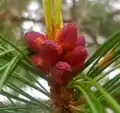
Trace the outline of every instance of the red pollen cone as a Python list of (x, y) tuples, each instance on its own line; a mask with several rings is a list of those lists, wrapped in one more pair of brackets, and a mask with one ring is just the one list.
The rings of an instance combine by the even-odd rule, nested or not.
[(41, 46), (46, 38), (47, 37), (43, 34), (41, 34), (38, 32), (31, 31), (26, 33), (25, 34), (25, 39), (27, 43), (28, 46), (31, 50), (32, 51), (36, 53), (40, 53), (40, 50)]
[(75, 24), (68, 24), (64, 27), (63, 28), (62, 30), (61, 30), (59, 35), (57, 39), (56, 40), (61, 46), (62, 44), (62, 46), (64, 50), (68, 50), (72, 49), (75, 45), (77, 38), (77, 25)]
[(85, 40), (84, 36), (79, 36), (77, 39), (75, 46), (85, 46)]
[(76, 65), (82, 62), (84, 62), (88, 55), (87, 50), (82, 46), (78, 46), (76, 47), (72, 50), (66, 53), (64, 57), (64, 60), (70, 64), (71, 65)]
[(42, 58), (40, 54), (36, 54), (38, 55), (32, 55), (30, 56), (32, 61), (36, 66), (37, 67), (44, 72), (47, 73), (49, 72), (49, 65), (47, 63), (47, 61), (46, 61)]
[(81, 70), (84, 66), (84, 62), (80, 62), (80, 63), (76, 65), (72, 65), (72, 77), (75, 77)]
[(64, 62), (58, 62), (51, 70), (50, 68), (51, 77), (53, 81), (59, 84), (63, 85), (68, 83), (69, 82), (72, 71), (71, 67), (68, 63)]
[(45, 40), (43, 44), (42, 43), (41, 52), (42, 57), (48, 61), (49, 61), (50, 64), (53, 65), (60, 59), (62, 53), (62, 49), (61, 46), (58, 45), (58, 44), (51, 40)]

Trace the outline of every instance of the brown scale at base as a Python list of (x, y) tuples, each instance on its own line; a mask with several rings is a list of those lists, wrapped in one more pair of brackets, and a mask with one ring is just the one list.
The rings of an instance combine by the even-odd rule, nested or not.
[(78, 106), (86, 103), (85, 97), (83, 96), (80, 97), (79, 100), (74, 102), (73, 99), (73, 95), (74, 89), (70, 88), (66, 88), (65, 86), (58, 84), (53, 84), (53, 81), (51, 84), (50, 82), (49, 80), (50, 90), (52, 102), (52, 113), (74, 113), (74, 111), (71, 106), (76, 107), (74, 106)]
[(50, 90), (52, 102), (52, 113), (73, 113), (72, 109), (68, 106), (72, 103), (72, 101), (73, 89), (64, 87), (64, 86), (57, 84), (49, 83), (50, 87), (51, 87)]

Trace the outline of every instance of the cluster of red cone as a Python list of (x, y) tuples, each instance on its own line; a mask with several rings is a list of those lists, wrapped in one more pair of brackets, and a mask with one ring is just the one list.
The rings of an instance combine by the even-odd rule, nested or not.
[(60, 31), (56, 31), (55, 36), (55, 40), (49, 40), (47, 36), (38, 32), (28, 32), (25, 34), (25, 38), (28, 46), (30, 50), (31, 50), (33, 54), (30, 56), (33, 62), (39, 69), (43, 71), (47, 74), (49, 78), (49, 82), (50, 88), (51, 97), (55, 106), (60, 106), (58, 107), (62, 110), (69, 110), (64, 106), (68, 106), (71, 103), (72, 99), (73, 89), (66, 88), (63, 86), (70, 82), (69, 81), (73, 79), (73, 77), (77, 75), (77, 74), (84, 65), (84, 61), (86, 60), (88, 53), (87, 55), (87, 51), (85, 48), (85, 40), (83, 36), (78, 36), (77, 29), (77, 25), (75, 24), (67, 24), (67, 25), (63, 27)]
[(85, 48), (85, 40), (83, 36), (78, 36), (77, 29), (77, 25), (75, 24), (68, 24), (62, 28), (59, 32), (56, 32), (55, 42), (54, 40), (48, 40), (47, 35), (42, 34), (37, 32), (27, 32), (25, 35), (25, 39), (29, 47), (33, 54), (33, 55), (30, 56), (34, 64), (43, 71), (49, 75), (50, 80), (56, 84), (62, 85), (66, 85), (80, 70), (84, 65), (84, 61), (86, 60), (88, 53), (87, 55), (87, 51)]

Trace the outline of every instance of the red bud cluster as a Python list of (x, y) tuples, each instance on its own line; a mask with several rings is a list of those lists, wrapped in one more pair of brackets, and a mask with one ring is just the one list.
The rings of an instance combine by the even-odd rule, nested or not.
[(25, 39), (30, 50), (32, 51), (33, 55), (30, 56), (34, 64), (40, 69), (51, 76), (48, 77), (56, 84), (62, 85), (66, 85), (80, 70), (84, 65), (84, 61), (86, 60), (88, 54), (86, 48), (84, 47), (85, 45), (85, 40), (83, 36), (78, 36), (77, 29), (77, 25), (75, 24), (68, 24), (62, 28), (56, 36), (56, 41), (50, 40), (47, 39), (47, 35), (42, 34), (37, 32), (27, 32), (25, 35)]

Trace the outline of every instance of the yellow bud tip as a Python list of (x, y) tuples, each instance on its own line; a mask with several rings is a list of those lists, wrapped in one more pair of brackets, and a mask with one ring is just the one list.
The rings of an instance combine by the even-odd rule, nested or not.
[(105, 64), (109, 61), (110, 61), (113, 56), (113, 49), (109, 51), (99, 63), (99, 66), (103, 66)]

